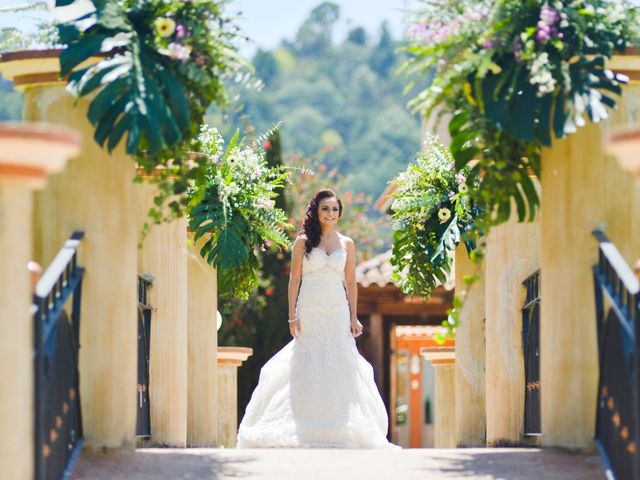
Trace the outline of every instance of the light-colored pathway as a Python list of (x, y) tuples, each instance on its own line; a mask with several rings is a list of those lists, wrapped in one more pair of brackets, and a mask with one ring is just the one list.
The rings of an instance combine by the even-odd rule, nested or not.
[(573, 454), (561, 451), (530, 449), (410, 449), (398, 451), (354, 450), (299, 450), (169, 449), (140, 449), (134, 453), (82, 454), (73, 474), (73, 480), (104, 480), (108, 479), (137, 480), (243, 480), (301, 480), (312, 479), (335, 480), (433, 480), (437, 479), (518, 480), (602, 480), (604, 475), (597, 455)]

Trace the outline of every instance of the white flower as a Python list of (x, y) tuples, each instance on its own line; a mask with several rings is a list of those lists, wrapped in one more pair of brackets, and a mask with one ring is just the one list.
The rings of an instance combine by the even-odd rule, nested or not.
[(168, 46), (169, 56), (172, 58), (183, 61), (188, 59), (192, 51), (192, 47), (173, 42)]
[(441, 224), (446, 222), (447, 221), (451, 218), (451, 211), (447, 208), (442, 208), (438, 211), (438, 215)]

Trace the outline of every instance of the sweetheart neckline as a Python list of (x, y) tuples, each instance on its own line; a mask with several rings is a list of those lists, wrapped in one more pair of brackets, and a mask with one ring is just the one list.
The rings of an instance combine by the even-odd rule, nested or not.
[(327, 258), (329, 258), (336, 253), (340, 251), (347, 253), (345, 249), (344, 248), (340, 248), (335, 250), (329, 254), (326, 252), (321, 248), (317, 247), (313, 247), (313, 250), (317, 250), (324, 254)]

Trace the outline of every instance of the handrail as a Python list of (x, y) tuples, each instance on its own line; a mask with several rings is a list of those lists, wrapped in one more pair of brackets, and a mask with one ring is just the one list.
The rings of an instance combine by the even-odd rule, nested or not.
[[(83, 232), (75, 231), (59, 252), (36, 285), (34, 296), (34, 430), (35, 444), (34, 457), (35, 479), (40, 480), (69, 477), (83, 443), (82, 419), (79, 392), (78, 354), (79, 348), (81, 297), (84, 268), (77, 263), (77, 252), (80, 241), (84, 236)], [(64, 305), (71, 299), (70, 316)]]
[(597, 229), (593, 231), (594, 237), (598, 240), (601, 252), (608, 261), (611, 266), (616, 272), (623, 284), (629, 291), (632, 294), (636, 294), (640, 292), (640, 282), (633, 271), (629, 266), (624, 258), (615, 246), (601, 230)]
[(66, 242), (37, 283), (35, 289), (35, 295), (41, 298), (46, 298), (56, 285), (60, 278), (62, 276), (77, 250), (81, 240), (84, 236), (84, 232), (78, 231), (74, 231), (71, 237)]
[(596, 230), (592, 233), (599, 243), (598, 263), (593, 267), (595, 290), (595, 307), (599, 357), (599, 381), (595, 441), (607, 472), (607, 478), (640, 478), (640, 454), (637, 447), (640, 443), (640, 391), (638, 358), (640, 354), (640, 282), (615, 246), (602, 231)]

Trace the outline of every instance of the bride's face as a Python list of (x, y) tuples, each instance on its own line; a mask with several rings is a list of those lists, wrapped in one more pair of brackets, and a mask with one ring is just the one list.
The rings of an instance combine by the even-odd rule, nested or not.
[(320, 200), (318, 207), (318, 216), (319, 222), (321, 226), (335, 226), (340, 216), (339, 209), (339, 205), (337, 199), (334, 197), (328, 197)]

